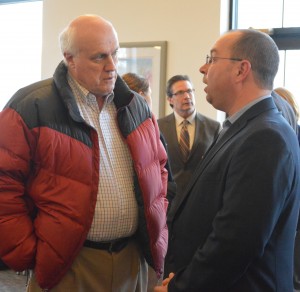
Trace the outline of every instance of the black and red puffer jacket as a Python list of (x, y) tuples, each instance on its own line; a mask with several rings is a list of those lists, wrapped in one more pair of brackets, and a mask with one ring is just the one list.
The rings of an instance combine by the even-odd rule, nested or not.
[[(14, 270), (34, 269), (37, 281), (43, 289), (50, 289), (58, 283), (70, 267), (82, 247), (92, 222), (97, 194), (99, 175), (99, 149), (97, 132), (86, 124), (80, 115), (75, 99), (67, 81), (67, 69), (62, 62), (57, 68), (53, 78), (38, 82), (20, 90), (14, 95), (0, 114), (0, 256), (5, 263)], [(128, 145), (133, 160), (135, 173), (135, 191), (139, 212), (139, 222), (136, 236), (148, 262), (156, 271), (159, 276), (162, 272), (163, 263), (168, 241), (166, 222), (167, 199), (166, 201), (167, 173), (164, 167), (167, 159), (165, 150), (161, 143), (157, 123), (143, 99), (128, 88), (119, 76), (114, 91), (114, 102), (117, 108), (117, 119), (120, 131)]]

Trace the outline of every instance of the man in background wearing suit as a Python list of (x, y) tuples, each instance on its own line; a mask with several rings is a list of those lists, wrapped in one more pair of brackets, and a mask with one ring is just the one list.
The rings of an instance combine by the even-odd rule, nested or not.
[(195, 171), (185, 192), (177, 196), (170, 209), (168, 219), (170, 238), (165, 265), (165, 279), (162, 286), (156, 288), (156, 292), (169, 291), (242, 292), (293, 291), (293, 252), (299, 208), (300, 182), (300, 165), (298, 141), (294, 131), (278, 110), (271, 95), (274, 78), (278, 70), (279, 60), (278, 48), (272, 39), (266, 34), (253, 30), (235, 30), (221, 36), (214, 45), (206, 62), (199, 70), (202, 74), (208, 101), (217, 109), (227, 113), (228, 128), (223, 130), (216, 141), (207, 152)]
[[(190, 78), (186, 75), (176, 75), (168, 80), (166, 91), (168, 100), (170, 105), (173, 109), (173, 113), (165, 117), (158, 120), (159, 127), (167, 143), (168, 155), (173, 176), (176, 183), (178, 192), (184, 190), (192, 174), (205, 152), (212, 143), (220, 131), (220, 125), (218, 122), (206, 117), (195, 110), (195, 98), (193, 86)], [(180, 142), (181, 131), (186, 120), (187, 125), (186, 126), (188, 133), (189, 142), (187, 147), (187, 151), (181, 148)]]

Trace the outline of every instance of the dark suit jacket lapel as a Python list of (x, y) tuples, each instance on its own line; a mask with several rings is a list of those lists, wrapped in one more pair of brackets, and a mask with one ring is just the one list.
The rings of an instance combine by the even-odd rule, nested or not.
[(171, 142), (172, 140), (176, 149), (177, 154), (178, 152), (179, 157), (181, 157), (181, 150), (180, 150), (177, 137), (176, 122), (174, 113), (170, 115), (168, 121), (170, 132)]
[(203, 138), (201, 134), (200, 127), (201, 129), (201, 120), (199, 116), (199, 114), (197, 111), (195, 118), (195, 130), (194, 143), (191, 149), (190, 156), (191, 157), (196, 150), (200, 142)]
[(174, 141), (177, 149), (178, 153), (181, 154), (181, 152), (179, 148), (177, 137), (176, 122), (174, 113), (170, 116), (169, 125), (170, 128), (172, 141)]
[(201, 161), (198, 165), (184, 193), (176, 195), (172, 202), (171, 208), (168, 215), (168, 221), (172, 221), (175, 216), (177, 211), (188, 195), (189, 195), (190, 191), (196, 182), (197, 182), (198, 178), (217, 153), (221, 150), (224, 144), (226, 143), (240, 131), (245, 128), (249, 121), (254, 118), (258, 115), (265, 111), (272, 109), (276, 109), (276, 106), (271, 98), (267, 98), (259, 102), (253, 106), (242, 115), (226, 132), (220, 139), (217, 143), (213, 143), (213, 144), (206, 153)]

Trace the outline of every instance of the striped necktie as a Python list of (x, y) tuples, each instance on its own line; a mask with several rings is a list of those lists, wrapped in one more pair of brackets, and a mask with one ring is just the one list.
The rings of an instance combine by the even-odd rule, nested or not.
[(185, 161), (186, 161), (189, 155), (190, 151), (190, 138), (189, 133), (187, 127), (187, 126), (189, 122), (186, 120), (185, 119), (182, 123), (182, 127), (180, 133), (179, 145)]

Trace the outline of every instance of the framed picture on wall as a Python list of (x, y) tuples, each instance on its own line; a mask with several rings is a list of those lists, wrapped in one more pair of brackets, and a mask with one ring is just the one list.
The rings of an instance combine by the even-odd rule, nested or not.
[(156, 42), (134, 42), (120, 43), (120, 49), (118, 53), (119, 58), (118, 69), (118, 73), (122, 75), (129, 72), (138, 74), (148, 79), (152, 90), (152, 110), (157, 119), (165, 115), (165, 104), (166, 96), (165, 92), (166, 80), (166, 65), (167, 41), (158, 41)]

